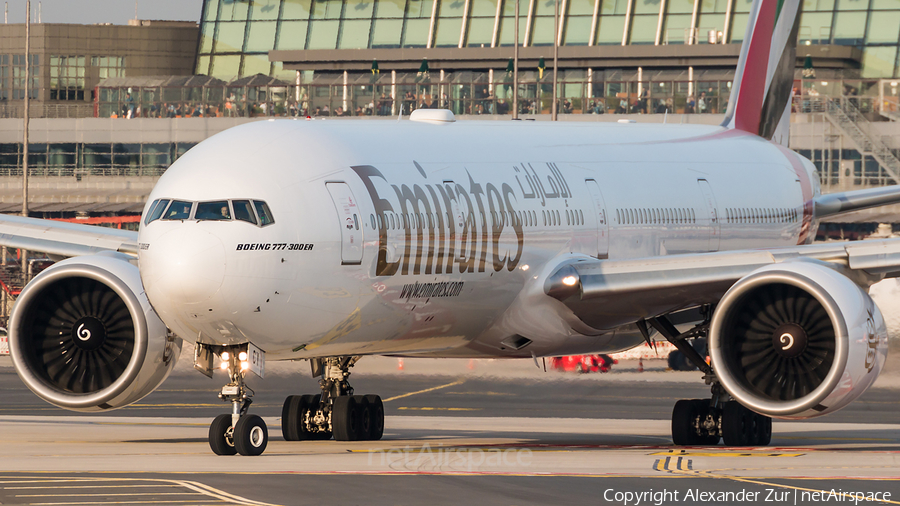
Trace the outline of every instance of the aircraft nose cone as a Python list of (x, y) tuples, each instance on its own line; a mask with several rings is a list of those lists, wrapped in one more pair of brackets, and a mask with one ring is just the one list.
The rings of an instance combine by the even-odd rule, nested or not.
[(155, 295), (172, 303), (190, 304), (206, 302), (217, 292), (223, 283), (225, 272), (225, 251), (221, 240), (215, 235), (203, 230), (180, 227), (162, 235), (154, 241), (144, 255), (150, 275), (150, 282), (146, 288), (151, 298)]

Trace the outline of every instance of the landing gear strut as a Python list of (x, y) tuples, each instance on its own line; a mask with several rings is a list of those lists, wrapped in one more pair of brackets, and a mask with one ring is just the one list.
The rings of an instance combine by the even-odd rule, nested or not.
[(381, 399), (378, 395), (356, 395), (348, 380), (350, 374), (349, 370), (361, 357), (333, 357), (311, 360), (313, 377), (322, 376), (319, 382), (323, 393), (316, 395), (297, 395), (288, 397), (284, 402), (282, 414), (282, 431), (287, 441), (329, 439), (333, 436), (338, 441), (378, 440), (382, 438), (384, 426), (384, 411)]
[(253, 391), (245, 384), (244, 377), (247, 372), (246, 363), (246, 350), (236, 345), (235, 347), (225, 347), (220, 356), (231, 381), (224, 386), (218, 396), (221, 400), (232, 403), (232, 413), (217, 416), (209, 427), (209, 445), (216, 455), (233, 455), (237, 453), (248, 456), (262, 454), (267, 446), (268, 438), (267, 426), (260, 416), (247, 414), (252, 401)]
[(686, 339), (692, 338), (707, 337), (712, 311), (711, 306), (700, 308), (704, 321), (685, 333), (680, 333), (665, 316), (638, 322), (638, 327), (649, 340), (647, 322), (677, 348), (686, 358), (703, 372), (706, 384), (711, 386), (711, 399), (680, 400), (675, 405), (672, 417), (672, 438), (675, 445), (696, 446), (717, 445), (721, 437), (726, 446), (765, 446), (771, 442), (772, 425), (771, 418), (751, 411), (730, 397), (718, 380), (712, 368)]

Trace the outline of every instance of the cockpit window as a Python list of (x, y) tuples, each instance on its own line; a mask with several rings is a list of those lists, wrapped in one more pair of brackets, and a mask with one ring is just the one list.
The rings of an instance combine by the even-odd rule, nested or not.
[(151, 204), (144, 223), (148, 224), (159, 219), (171, 221), (183, 220), (210, 221), (230, 221), (234, 220), (246, 222), (258, 226), (266, 226), (275, 222), (270, 209), (265, 202), (246, 199), (238, 200), (225, 200), (201, 202), (194, 202), (165, 199), (158, 199)]
[(204, 202), (200, 202), (197, 207), (195, 218), (196, 220), (201, 221), (231, 220), (231, 214), (228, 201), (222, 200), (224, 201)]
[(193, 204), (192, 202), (178, 201), (173, 201), (165, 213), (163, 220), (184, 220), (189, 219)]
[(145, 219), (145, 225), (160, 218), (165, 210), (167, 205), (170, 201), (167, 199), (158, 199), (153, 204)]
[(274, 219), (268, 206), (265, 202), (259, 201), (252, 201), (259, 217), (260, 226), (265, 226), (274, 223)]
[(234, 216), (236, 220), (248, 222), (256, 225), (257, 221), (253, 209), (249, 200), (234, 200), (232, 202), (234, 210)]

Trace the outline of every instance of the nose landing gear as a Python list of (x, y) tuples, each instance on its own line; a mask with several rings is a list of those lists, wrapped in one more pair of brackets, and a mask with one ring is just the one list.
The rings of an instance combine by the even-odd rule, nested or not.
[(218, 396), (221, 400), (232, 403), (232, 413), (217, 416), (210, 426), (208, 439), (212, 451), (218, 455), (233, 455), (237, 453), (247, 456), (261, 455), (265, 450), (268, 440), (267, 426), (260, 416), (247, 414), (252, 401), (253, 390), (245, 384), (246, 361), (240, 359), (241, 353), (246, 353), (239, 347), (226, 347), (221, 356), (231, 382), (224, 386)]
[(285, 439), (292, 441), (329, 439), (333, 436), (336, 441), (356, 441), (381, 439), (384, 427), (384, 410), (381, 398), (376, 395), (354, 395), (348, 380), (350, 374), (349, 370), (361, 357), (334, 357), (311, 360), (313, 377), (322, 375), (320, 382), (322, 393), (318, 395), (308, 395), (290, 396), (284, 402), (282, 414), (282, 429)]

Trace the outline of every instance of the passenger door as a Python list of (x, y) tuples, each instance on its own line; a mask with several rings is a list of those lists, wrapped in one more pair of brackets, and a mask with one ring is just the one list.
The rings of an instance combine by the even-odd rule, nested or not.
[(341, 257), (343, 265), (360, 264), (362, 260), (363, 246), (362, 218), (357, 201), (346, 183), (340, 182), (325, 183), (335, 205), (341, 228)]
[(719, 250), (720, 242), (720, 225), (715, 197), (707, 180), (703, 179), (698, 179), (698, 184), (703, 196), (703, 205), (706, 209), (708, 218), (707, 224), (709, 232), (708, 235), (708, 247), (707, 251), (713, 252)]
[(594, 212), (594, 216), (597, 226), (597, 250), (596, 257), (600, 259), (604, 259), (608, 258), (609, 242), (609, 227), (604, 199), (598, 183), (593, 179), (584, 180), (592, 198)]

